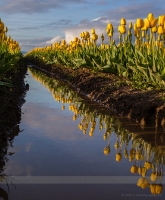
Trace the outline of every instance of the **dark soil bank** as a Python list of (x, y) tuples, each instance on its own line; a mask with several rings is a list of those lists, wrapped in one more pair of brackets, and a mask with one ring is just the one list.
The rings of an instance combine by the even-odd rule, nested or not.
[(18, 66), (11, 71), (7, 73), (5, 77), (10, 80), (12, 84), (12, 88), (8, 87), (0, 86), (0, 137), (1, 139), (15, 126), (20, 122), (21, 116), (21, 106), (24, 102), (24, 95), (27, 89), (26, 85), (24, 83), (24, 79), (27, 69), (27, 67), (24, 61), (22, 59), (20, 62), (19, 60)]
[(40, 68), (40, 70), (45, 70), (45, 72), (56, 78), (61, 79), (74, 87), (79, 93), (87, 95), (90, 99), (98, 102), (111, 109), (117, 113), (117, 115), (120, 115), (124, 117), (127, 117), (143, 125), (150, 125), (163, 128), (164, 130), (165, 122), (165, 101), (163, 95), (165, 95), (165, 91), (161, 90), (155, 90), (145, 91), (134, 89), (123, 79), (120, 79), (113, 75), (102, 73), (94, 73), (87, 69), (78, 69), (74, 70), (70, 68), (66, 68), (62, 66), (58, 66), (49, 64), (45, 64), (41, 61), (35, 58), (31, 58), (27, 61), (29, 64), (33, 64)]

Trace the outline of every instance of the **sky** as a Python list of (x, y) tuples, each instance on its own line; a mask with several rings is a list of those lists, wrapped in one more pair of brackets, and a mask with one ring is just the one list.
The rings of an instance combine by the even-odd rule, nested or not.
[(7, 34), (11, 36), (13, 39), (18, 41), (21, 47), (21, 50), (26, 52), (36, 47), (42, 47), (50, 45), (63, 39), (67, 40), (67, 43), (75, 37), (80, 37), (80, 33), (83, 31), (90, 31), (93, 27), (100, 38), (102, 32), (105, 36), (105, 42), (108, 42), (108, 37), (106, 34), (106, 27), (108, 22), (112, 23), (115, 29), (114, 35), (114, 39), (118, 38), (117, 28), (119, 24), (122, 17), (127, 20), (127, 27), (130, 22), (135, 22), (137, 18), (146, 18), (149, 13), (153, 13), (155, 17), (165, 14), (165, 5), (164, 0), (102, 0), (0, 0), (0, 17), (9, 30)]

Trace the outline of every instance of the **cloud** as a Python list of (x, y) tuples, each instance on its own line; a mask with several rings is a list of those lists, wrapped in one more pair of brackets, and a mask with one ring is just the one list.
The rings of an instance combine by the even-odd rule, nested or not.
[[(72, 121), (72, 115), (73, 115), (70, 111), (70, 114), (65, 116), (66, 115), (60, 114), (61, 110), (57, 109), (48, 108), (42, 105), (30, 103), (27, 104), (29, 111), (24, 115), (21, 122), (28, 126), (31, 130), (29, 134), (35, 135), (35, 137), (44, 137), (44, 138), (57, 141), (57, 140), (74, 141), (80, 140), (84, 140), (85, 138), (81, 131), (77, 127), (80, 120), (81, 119), (77, 119), (77, 121)], [(62, 107), (62, 103), (60, 103), (61, 105)], [(69, 138), (68, 136), (69, 133)]]
[(61, 36), (55, 36), (57, 37), (52, 38), (54, 39), (48, 40), (42, 43), (42, 45), (47, 46), (60, 41), (65, 38)]
[(52, 9), (62, 8), (66, 7), (66, 5), (73, 3), (83, 4), (87, 3), (86, 0), (78, 0), (80, 1), (74, 0), (46, 0), (48, 1), (42, 0), (7, 0), (9, 1), (4, 0), (1, 2), (0, 11), (0, 12), (4, 12), (8, 14), (27, 13), (25, 14), (39, 13), (43, 13), (48, 11)]
[(23, 51), (29, 51), (29, 50), (34, 48), (37, 47), (42, 47), (46, 45), (45, 43), (48, 41), (50, 41), (53, 39), (50, 37), (38, 37), (40, 38), (25, 39), (19, 39), (18, 41), (20, 46)]
[(107, 1), (105, 0), (101, 0), (97, 1), (97, 4), (100, 5), (106, 5), (107, 3)]
[(65, 38), (61, 36), (55, 36), (54, 38), (50, 37), (32, 38), (34, 39), (24, 39), (18, 40), (19, 44), (20, 45), (22, 50), (25, 51), (29, 51), (29, 50), (34, 48), (37, 47), (41, 47), (48, 46), (56, 42), (58, 42)]
[(130, 4), (126, 4), (125, 6), (121, 6), (114, 9), (114, 8), (109, 10), (105, 12), (105, 10), (100, 13), (104, 13), (108, 18), (109, 16), (109, 19), (114, 19), (118, 20), (122, 18), (123, 17), (127, 19), (127, 20), (139, 18), (143, 18), (147, 17), (148, 13), (152, 12), (155, 16), (156, 18), (158, 15), (165, 14), (165, 10), (164, 12), (165, 7), (163, 3), (162, 5), (162, 0), (156, 0), (158, 1), (153, 0), (151, 1), (150, 1), (142, 3), (132, 3), (132, 0)]
[(59, 20), (48, 24), (51, 25), (66, 25), (71, 24), (72, 21), (70, 20), (65, 19), (61, 19)]

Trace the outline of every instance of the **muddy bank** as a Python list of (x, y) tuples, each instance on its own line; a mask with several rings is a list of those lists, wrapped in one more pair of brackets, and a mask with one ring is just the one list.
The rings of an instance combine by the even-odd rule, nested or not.
[(11, 88), (9, 87), (0, 86), (0, 137), (2, 140), (3, 136), (4, 136), (10, 132), (11, 128), (12, 128), (20, 122), (21, 118), (21, 106), (24, 102), (24, 96), (27, 89), (26, 85), (24, 83), (24, 79), (27, 69), (27, 67), (24, 61), (25, 60), (20, 60), (17, 67), (12, 70), (5, 75), (6, 79), (10, 79), (12, 86)]
[(94, 73), (87, 69), (78, 69), (74, 70), (70, 68), (65, 68), (62, 66), (58, 66), (51, 64), (47, 64), (43, 63), (43, 61), (32, 58), (27, 60), (27, 64), (33, 64), (37, 66), (43, 70), (51, 76), (56, 78), (61, 79), (66, 82), (70, 85), (74, 87), (80, 94), (85, 94), (90, 99), (98, 102), (106, 107), (110, 108), (112, 110), (118, 115), (129, 118), (133, 120), (142, 125), (150, 125), (158, 127), (165, 128), (165, 101), (164, 99), (165, 95), (165, 91), (161, 90), (155, 90), (145, 91), (134, 89), (132, 87), (124, 78), (120, 79), (113, 75), (102, 73)]

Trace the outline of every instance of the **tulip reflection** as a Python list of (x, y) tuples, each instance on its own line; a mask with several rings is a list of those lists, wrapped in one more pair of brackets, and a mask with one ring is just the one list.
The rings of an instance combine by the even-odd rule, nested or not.
[[(133, 163), (130, 169), (130, 173), (139, 175), (140, 177), (136, 185), (144, 189), (150, 187), (151, 194), (161, 194), (163, 190), (162, 180), (163, 174), (163, 169), (165, 162), (165, 150), (156, 146), (152, 145), (139, 136), (138, 138), (134, 133), (130, 133), (127, 129), (124, 128), (119, 120), (112, 116), (103, 114), (99, 112), (97, 108), (91, 106), (83, 102), (81, 98), (73, 91), (69, 87), (61, 85), (60, 81), (52, 80), (44, 74), (38, 71), (30, 69), (31, 74), (35, 79), (39, 81), (46, 87), (47, 87), (52, 94), (55, 100), (62, 103), (62, 110), (66, 109), (68, 103), (69, 110), (73, 112), (73, 122), (79, 118), (80, 122), (77, 127), (85, 134), (89, 133), (88, 134), (90, 137), (95, 135), (94, 134), (96, 127), (99, 127), (99, 129), (103, 134), (103, 140), (107, 141), (107, 144), (103, 150), (103, 152), (106, 156), (110, 154), (110, 145), (112, 133), (116, 135), (116, 140), (113, 145), (116, 151), (116, 162), (121, 162), (123, 158), (128, 159), (128, 161)], [(146, 177), (146, 175), (151, 177), (149, 181)]]

